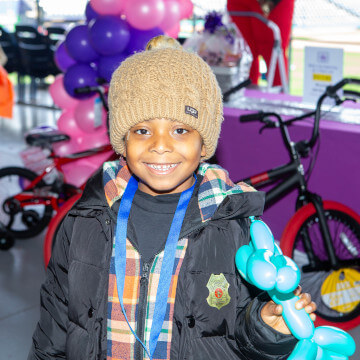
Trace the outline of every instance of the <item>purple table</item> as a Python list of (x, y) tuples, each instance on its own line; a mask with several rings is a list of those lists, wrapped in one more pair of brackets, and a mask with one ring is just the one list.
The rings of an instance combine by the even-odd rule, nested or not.
[[(320, 148), (315, 166), (309, 182), (309, 190), (320, 194), (324, 199), (339, 201), (360, 213), (360, 194), (359, 190), (360, 168), (359, 160), (360, 154), (360, 125), (331, 121), (322, 120), (320, 124)], [(254, 112), (237, 108), (225, 107), (224, 112), (225, 119), (223, 124), (217, 152), (217, 157), (219, 164), (228, 170), (231, 178), (235, 181), (245, 178), (286, 163), (289, 159), (281, 139), (279, 130), (275, 129), (265, 130), (260, 136), (259, 131), (261, 124), (256, 122), (242, 124), (238, 121), (239, 115), (247, 113)], [(276, 239), (280, 239), (281, 234), (286, 224), (294, 213), (296, 195), (296, 191), (294, 191), (267, 210), (263, 218), (269, 225)], [(304, 122), (297, 122), (290, 129), (291, 138), (296, 141), (309, 138), (312, 129), (311, 124)], [(265, 97), (269, 100), (274, 99), (297, 101), (301, 102), (301, 98), (280, 94), (266, 94), (252, 90), (246, 90), (245, 96), (256, 98)], [(305, 159), (304, 164), (306, 169), (309, 161)], [(260, 101), (258, 110), (263, 109)]]

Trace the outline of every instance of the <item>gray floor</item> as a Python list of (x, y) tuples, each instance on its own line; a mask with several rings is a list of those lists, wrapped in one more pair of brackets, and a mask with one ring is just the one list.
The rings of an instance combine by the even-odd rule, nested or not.
[[(45, 277), (42, 252), (43, 233), (34, 238), (16, 241), (15, 246), (8, 251), (0, 251), (0, 360), (14, 359), (19, 360), (26, 359), (31, 342), (31, 337), (39, 317), (39, 288)], [(19, 152), (26, 147), (23, 138), (25, 132), (37, 126), (46, 125), (54, 125), (60, 113), (58, 110), (52, 110), (21, 105), (15, 105), (13, 119), (0, 119), (0, 167), (22, 165)], [(47, 92), (39, 91), (37, 95), (38, 101), (45, 105), (52, 105)]]
[[(42, 244), (44, 233), (34, 238), (25, 240), (17, 240), (15, 246), (7, 252), (0, 251), (0, 360), (14, 359), (19, 360), (26, 359), (31, 342), (31, 336), (39, 316), (39, 288), (45, 277), (42, 254)], [(57, 111), (21, 105), (15, 105), (13, 119), (0, 119), (0, 168), (5, 166), (22, 164), (18, 153), (24, 148), (23, 135), (26, 131), (36, 126), (47, 124), (54, 125), (60, 113)], [(358, 348), (356, 353), (351, 359), (360, 359), (360, 326), (350, 331), (355, 339)], [(52, 104), (47, 92), (41, 92), (36, 95), (39, 103), (41, 100), (43, 104)]]

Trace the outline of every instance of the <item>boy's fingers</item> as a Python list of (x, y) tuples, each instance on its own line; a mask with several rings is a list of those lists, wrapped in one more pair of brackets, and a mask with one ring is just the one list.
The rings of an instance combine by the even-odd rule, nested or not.
[(311, 303), (311, 298), (310, 294), (306, 293), (302, 293), (304, 294), (301, 294), (300, 298), (295, 304), (295, 308), (299, 310), (305, 307)]
[(277, 304), (272, 301), (270, 301), (267, 303), (266, 310), (266, 315), (270, 316), (274, 316), (274, 315), (278, 316), (281, 315), (282, 311), (282, 306)]
[(276, 315), (280, 315), (282, 314), (282, 310), (283, 310), (281, 305), (275, 305), (274, 310), (274, 314)]
[(294, 291), (294, 295), (296, 296), (300, 296), (302, 289), (302, 288), (299, 284), (298, 286)]
[(317, 306), (315, 302), (311, 302), (310, 304), (306, 305), (305, 310), (305, 311), (309, 313), (309, 314), (315, 312), (317, 308)]

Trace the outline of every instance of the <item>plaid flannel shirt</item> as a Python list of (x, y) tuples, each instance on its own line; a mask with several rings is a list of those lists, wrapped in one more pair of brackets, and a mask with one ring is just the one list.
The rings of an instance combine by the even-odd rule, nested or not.
[[(136, 339), (129, 328), (121, 309), (117, 287), (115, 269), (115, 241), (113, 241), (113, 249), (110, 267), (108, 294), (108, 309), (107, 332), (108, 345), (107, 360), (122, 360), (134, 358), (134, 346)], [(202, 222), (209, 221), (219, 205), (228, 195), (245, 191), (256, 191), (243, 182), (235, 186), (230, 180), (226, 171), (219, 166), (201, 163), (197, 173), (203, 177), (199, 188), (198, 201)], [(180, 270), (186, 251), (188, 239), (184, 238), (178, 241), (175, 260), (169, 292), (166, 312), (163, 325), (152, 360), (169, 359), (172, 334), (173, 315), (177, 283)], [(141, 272), (141, 259), (140, 255), (127, 238), (126, 267), (123, 300), (125, 310), (132, 329), (136, 329), (136, 320), (139, 295)], [(103, 175), (105, 194), (110, 208), (122, 195), (131, 176), (125, 160), (109, 162), (104, 164)], [(155, 256), (150, 270), (148, 290), (144, 340), (147, 347), (148, 347), (157, 291), (164, 251)], [(144, 350), (144, 360), (149, 358)]]

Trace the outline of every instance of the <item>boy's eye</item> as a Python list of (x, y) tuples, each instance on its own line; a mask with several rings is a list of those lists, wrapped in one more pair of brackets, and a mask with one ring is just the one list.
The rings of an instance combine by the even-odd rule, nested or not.
[(149, 134), (149, 131), (146, 129), (141, 129), (143, 128), (135, 130), (135, 133), (141, 135), (145, 135)]
[(174, 131), (176, 133), (174, 134), (180, 135), (184, 134), (188, 132), (188, 130), (183, 128), (179, 128)]

